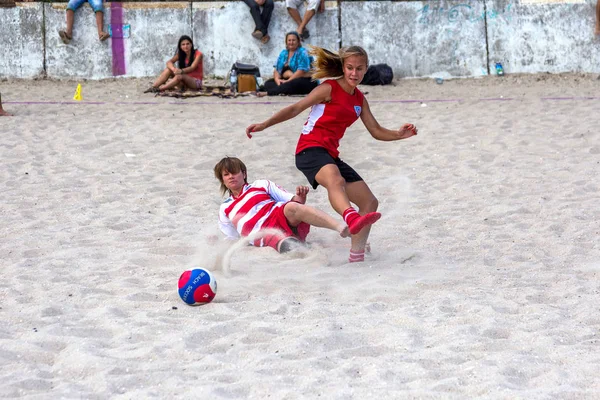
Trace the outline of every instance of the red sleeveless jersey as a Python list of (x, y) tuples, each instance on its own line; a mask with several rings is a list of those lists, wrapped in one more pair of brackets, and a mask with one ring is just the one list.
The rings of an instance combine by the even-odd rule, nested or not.
[[(196, 69), (186, 74), (189, 76), (196, 79), (203, 80), (203, 60), (201, 59)], [(202, 53), (198, 50), (197, 49), (194, 56), (194, 60), (198, 58), (202, 58)], [(189, 59), (186, 59), (186, 65), (189, 61)]]
[(331, 86), (331, 101), (328, 103), (323, 103), (312, 106), (309, 116), (304, 126), (296, 148), (296, 155), (303, 150), (312, 147), (324, 147), (333, 158), (337, 158), (339, 154), (338, 148), (340, 139), (344, 136), (346, 129), (356, 121), (360, 116), (364, 100), (364, 96), (357, 87), (353, 95), (346, 93), (336, 80), (327, 80), (321, 84), (327, 84)]

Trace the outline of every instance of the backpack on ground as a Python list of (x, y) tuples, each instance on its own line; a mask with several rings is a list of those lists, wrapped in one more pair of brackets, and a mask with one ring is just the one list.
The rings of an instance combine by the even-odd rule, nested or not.
[(392, 69), (389, 65), (385, 64), (376, 64), (369, 66), (365, 74), (361, 84), (368, 85), (385, 85), (390, 84), (393, 80), (393, 73)]
[(239, 92), (239, 93), (251, 91), (257, 91), (259, 84), (262, 80), (258, 66), (251, 64), (246, 64), (238, 62), (234, 62), (228, 76), (231, 83), (231, 76), (235, 70), (236, 80), (234, 86), (235, 91)]

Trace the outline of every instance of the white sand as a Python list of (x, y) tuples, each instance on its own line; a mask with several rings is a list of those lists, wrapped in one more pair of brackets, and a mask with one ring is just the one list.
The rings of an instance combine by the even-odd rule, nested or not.
[[(394, 87), (366, 87), (372, 111), (382, 125), (392, 128), (409, 121), (419, 127), (419, 136), (396, 143), (376, 142), (358, 121), (343, 140), (342, 157), (359, 171), (378, 197), (383, 218), (372, 230), (373, 255), (362, 265), (346, 265), (349, 240), (338, 239), (334, 232), (315, 229), (309, 237), (314, 247), (310, 254), (279, 255), (270, 249), (244, 248), (232, 255), (229, 278), (215, 264), (219, 249), (207, 243), (207, 236), (217, 233), (216, 216), (221, 197), (211, 169), (223, 155), (240, 156), (248, 165), (250, 179), (268, 178), (289, 189), (306, 182), (294, 165), (293, 151), (305, 114), (247, 140), (243, 129), (297, 99), (283, 98), (224, 100), (205, 98), (177, 100), (140, 94), (149, 81), (83, 82), (83, 104), (48, 104), (72, 99), (77, 82), (31, 81), (0, 82), (5, 109), (17, 116), (0, 119), (0, 268), (0, 397), (59, 398), (329, 398), (333, 399), (394, 398), (598, 398), (600, 394), (600, 83), (595, 76), (553, 76), (541, 75), (447, 81), (441, 86), (430, 80), (398, 81)], [(220, 286), (214, 303), (200, 307), (187, 307), (177, 296), (177, 281), (182, 271), (195, 266), (213, 269)], [(322, 188), (310, 194), (308, 202), (334, 215)], [(545, 97), (572, 97), (564, 100), (549, 100)], [(14, 104), (39, 101), (45, 104)]]

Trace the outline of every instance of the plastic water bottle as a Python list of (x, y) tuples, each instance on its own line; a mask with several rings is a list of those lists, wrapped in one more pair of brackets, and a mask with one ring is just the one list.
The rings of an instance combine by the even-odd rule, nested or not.
[(236, 91), (237, 83), (237, 74), (236, 70), (231, 70), (230, 75), (230, 81), (231, 91), (234, 92)]
[(499, 62), (498, 61), (495, 65), (497, 75), (499, 76), (503, 76), (504, 74), (504, 72), (502, 64)]

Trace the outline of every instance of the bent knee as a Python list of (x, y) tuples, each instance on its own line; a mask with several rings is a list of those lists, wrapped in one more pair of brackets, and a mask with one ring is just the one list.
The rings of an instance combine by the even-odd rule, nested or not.
[(337, 187), (341, 188), (346, 186), (346, 180), (340, 175), (339, 175), (329, 180), (328, 186), (331, 187)]
[(369, 212), (373, 212), (377, 211), (379, 203), (378, 199), (374, 196), (373, 196), (368, 199), (362, 204), (359, 205), (359, 208), (360, 212), (368, 213)]
[(285, 206), (284, 212), (288, 213), (288, 211), (291, 215), (295, 215), (303, 206), (302, 204), (292, 201), (289, 201)]

